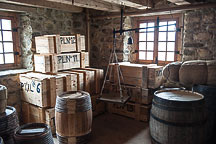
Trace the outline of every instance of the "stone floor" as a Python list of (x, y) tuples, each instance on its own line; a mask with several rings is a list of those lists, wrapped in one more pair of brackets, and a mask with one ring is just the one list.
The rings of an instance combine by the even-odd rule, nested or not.
[[(151, 144), (151, 142), (149, 132), (149, 128), (148, 123), (141, 122), (128, 118), (113, 114), (105, 113), (107, 114), (100, 115), (96, 117), (93, 121), (92, 132), (92, 136), (90, 141), (89, 144), (138, 144)], [(58, 144), (57, 140), (54, 137), (55, 143), (56, 144)]]

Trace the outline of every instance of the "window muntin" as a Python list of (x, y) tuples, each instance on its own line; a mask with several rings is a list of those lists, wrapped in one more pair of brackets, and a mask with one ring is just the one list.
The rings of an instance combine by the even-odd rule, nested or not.
[[(138, 47), (139, 51), (138, 58), (141, 61), (149, 61), (149, 60), (153, 62), (157, 60), (162, 63), (167, 62), (175, 61), (176, 60), (176, 56), (177, 38), (176, 25), (177, 27), (177, 19), (162, 20), (161, 18), (158, 25), (163, 27), (144, 29), (146, 30), (140, 30), (139, 32), (143, 34), (139, 34), (138, 41)], [(142, 28), (151, 27), (147, 24), (150, 23), (153, 25), (157, 26), (157, 24), (156, 20), (152, 20), (150, 21), (143, 21), (139, 23), (139, 27)], [(152, 40), (152, 36), (148, 37), (148, 32), (153, 32), (154, 36)], [(153, 46), (153, 49), (149, 49), (152, 48)]]
[(154, 29), (155, 23), (153, 22), (147, 22), (145, 23), (140, 23), (140, 28), (147, 28), (148, 26), (148, 29), (141, 29), (139, 32), (139, 59), (144, 60), (153, 60), (154, 54), (154, 43), (155, 27)]
[(14, 55), (14, 46), (13, 42), (12, 25), (12, 21), (9, 19), (1, 19), (0, 17), (0, 64), (13, 64), (15, 62)]

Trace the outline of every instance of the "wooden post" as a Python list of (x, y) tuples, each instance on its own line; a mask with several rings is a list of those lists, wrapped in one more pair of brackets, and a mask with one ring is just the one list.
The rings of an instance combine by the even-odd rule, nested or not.
[(89, 13), (89, 9), (86, 9), (86, 49), (89, 53), (89, 63), (91, 63), (90, 59), (91, 55), (91, 53), (90, 46), (91, 48), (90, 39), (90, 20)]

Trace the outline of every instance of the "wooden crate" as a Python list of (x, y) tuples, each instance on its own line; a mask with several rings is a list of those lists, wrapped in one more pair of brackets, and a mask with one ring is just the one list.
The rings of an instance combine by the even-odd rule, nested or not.
[(147, 89), (131, 86), (125, 86), (126, 89), (128, 93), (131, 97), (130, 101), (140, 104), (144, 104), (147, 105), (152, 103), (153, 96), (154, 94), (154, 90), (152, 89)]
[(95, 89), (94, 80), (94, 71), (90, 71), (82, 69), (71, 69), (73, 70), (69, 70), (73, 72), (83, 73), (84, 75), (84, 90), (90, 93), (91, 94), (93, 94), (95, 90), (93, 89)]
[(46, 36), (41, 36), (35, 37), (35, 43), (36, 49), (36, 53), (48, 53), (46, 54), (51, 53), (49, 54), (57, 53), (57, 54), (61, 53), (60, 44), (60, 35), (44, 35)]
[(163, 66), (151, 66), (153, 67), (149, 67), (148, 70), (148, 88), (152, 88), (153, 89), (157, 88), (161, 85), (162, 81), (162, 72)]
[(112, 103), (107, 103), (107, 108), (108, 112), (112, 113), (117, 114), (131, 118), (141, 121), (147, 122), (149, 119), (150, 114), (150, 110), (151, 106), (149, 105), (144, 105), (128, 102), (124, 105), (124, 106), (120, 104)]
[(73, 73), (67, 72), (69, 73), (62, 71), (64, 72), (59, 72), (56, 74), (61, 75), (69, 77), (66, 79), (68, 80), (67, 83), (68, 91), (77, 91), (78, 90), (78, 86), (79, 82), (78, 83), (79, 77), (78, 79), (79, 75), (75, 73)]
[(80, 68), (80, 53), (68, 53), (66, 54), (36, 54), (34, 55), (34, 59), (35, 71), (44, 73), (49, 72), (56, 73), (58, 71), (65, 70), (73, 68)]
[(46, 123), (49, 127), (50, 125), (53, 134), (54, 134), (56, 130), (55, 125), (55, 108), (42, 108), (22, 101), (22, 117), (23, 123)]
[(84, 88), (84, 73), (69, 71), (62, 71), (62, 73), (65, 73), (72, 74), (76, 75), (77, 81), (76, 79), (77, 83), (77, 90), (82, 90), (83, 92)]
[(97, 98), (100, 96), (98, 95), (92, 95), (91, 98), (92, 106), (93, 116), (96, 116), (101, 114), (105, 112), (105, 102), (101, 101), (97, 101)]
[(80, 61), (81, 59), (80, 64), (80, 68), (90, 67), (89, 66), (89, 52), (81, 52), (80, 55), (81, 56)]
[(35, 37), (36, 51), (36, 52), (41, 54), (44, 53), (58, 54), (66, 52), (73, 52), (78, 51), (76, 52), (81, 52), (81, 50), (84, 50), (85, 52), (85, 36), (83, 35), (78, 34), (74, 34), (74, 35), (67, 36), (53, 35), (47, 35)]
[(51, 72), (56, 73), (57, 71), (57, 57), (52, 54), (34, 54), (34, 65), (35, 71), (36, 71), (44, 73)]
[(81, 68), (88, 71), (93, 71), (94, 73), (94, 85), (91, 87), (95, 88), (94, 91), (94, 93), (99, 94), (101, 90), (102, 85), (104, 77), (104, 73), (103, 69), (91, 68)]
[(55, 106), (56, 98), (57, 95), (61, 95), (64, 92), (69, 90), (69, 87), (66, 85), (70, 85), (67, 82), (68, 77), (66, 76), (50, 74), (45, 74), (32, 72), (28, 72), (30, 73), (20, 74), (19, 78), (20, 78), (21, 91), (22, 91), (21, 99), (26, 102), (42, 107), (53, 107)]
[(57, 68), (58, 72), (60, 70), (64, 70), (74, 68), (80, 68), (80, 53), (70, 53), (66, 54), (61, 54), (57, 55)]
[(157, 88), (161, 85), (162, 79), (162, 66), (158, 66), (155, 64), (145, 64), (147, 65), (141, 64), (133, 64), (126, 62), (121, 62), (123, 63), (115, 64), (113, 63), (109, 65), (112, 67), (112, 72), (110, 69), (109, 74), (109, 79), (111, 82), (118, 83), (118, 79), (117, 72), (118, 67), (120, 67), (122, 75), (123, 75), (123, 80), (120, 76), (121, 83), (124, 84), (138, 87), (147, 89), (148, 88), (153, 88), (153, 89)]
[(124, 84), (146, 88), (148, 87), (148, 68), (156, 64), (145, 65), (143, 64), (133, 64), (126, 62), (121, 62), (123, 63), (115, 64), (110, 64), (112, 67), (112, 71), (109, 75), (110, 81), (116, 83), (118, 82), (117, 70), (120, 65), (121, 72), (123, 76), (123, 79), (121, 79), (121, 83)]

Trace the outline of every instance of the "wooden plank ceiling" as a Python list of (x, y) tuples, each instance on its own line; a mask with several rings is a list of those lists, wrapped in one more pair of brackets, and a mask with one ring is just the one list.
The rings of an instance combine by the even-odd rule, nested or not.
[[(154, 8), (153, 4), (154, 2), (159, 0), (0, 0), (0, 9), (14, 9), (14, 7), (19, 6), (21, 7), (17, 8), (21, 12), (23, 7), (24, 11), (29, 7), (33, 8), (40, 7), (50, 8), (62, 10), (76, 13), (81, 12), (84, 8), (88, 8), (105, 11), (112, 12), (119, 12), (122, 5), (126, 7), (127, 8), (132, 8), (138, 11), (141, 10)], [(201, 0), (167, 0), (168, 2), (173, 3), (176, 5), (185, 5), (198, 1), (203, 1)]]
[[(22, 6), (37, 7), (43, 7), (56, 9), (60, 9), (65, 11), (76, 12), (80, 12), (84, 9), (82, 8), (88, 8), (105, 11), (112, 12), (116, 12), (120, 11), (120, 7), (123, 5), (127, 7), (135, 8), (136, 9), (145, 9), (152, 6), (152, 0), (0, 0), (0, 3), (2, 3), (2, 6), (0, 6), (1, 9), (8, 9), (13, 7), (14, 6), (18, 5), (24, 7)], [(5, 7), (5, 8), (3, 7), (4, 5)]]

